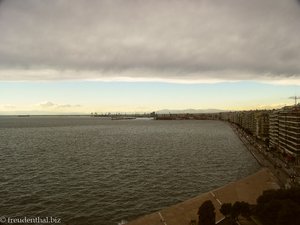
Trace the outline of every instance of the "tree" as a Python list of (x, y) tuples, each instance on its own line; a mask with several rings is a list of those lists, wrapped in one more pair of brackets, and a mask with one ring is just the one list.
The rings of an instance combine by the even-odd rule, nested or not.
[(249, 203), (243, 201), (241, 202), (240, 203), (240, 212), (243, 217), (248, 218), (249, 218), (251, 213), (250, 212), (250, 207)]
[(238, 216), (241, 215), (246, 218), (248, 218), (250, 215), (250, 206), (248, 203), (241, 201), (243, 202), (236, 202), (232, 205), (231, 203), (225, 203), (221, 205), (220, 211), (227, 219), (231, 221), (232, 224), (236, 224), (237, 219), (238, 221)]
[(286, 200), (282, 201), (282, 206), (278, 213), (277, 221), (277, 225), (285, 224), (292, 225), (299, 225), (300, 223), (299, 219), (294, 217), (296, 216), (294, 215), (299, 215), (300, 213), (300, 209), (299, 205), (298, 205), (291, 200), (287, 199), (289, 200)]
[(232, 204), (230, 203), (226, 203), (222, 204), (222, 205), (220, 209), (220, 212), (226, 217), (230, 217), (232, 209)]
[(215, 208), (213, 204), (210, 200), (206, 200), (199, 208), (198, 213), (199, 218), (198, 225), (215, 225)]
[(250, 207), (249, 203), (247, 203), (243, 201), (241, 202), (238, 201), (234, 203), (231, 209), (231, 215), (233, 219), (233, 220), (238, 221), (238, 216), (241, 215), (245, 217), (249, 217), (250, 215)]
[(235, 202), (232, 207), (231, 215), (234, 221), (237, 221), (238, 219), (238, 217), (241, 213), (241, 202)]
[(266, 191), (257, 199), (256, 214), (261, 220), (264, 224), (269, 225), (280, 225), (284, 224), (293, 225), (300, 225), (300, 189), (280, 189), (278, 190)]

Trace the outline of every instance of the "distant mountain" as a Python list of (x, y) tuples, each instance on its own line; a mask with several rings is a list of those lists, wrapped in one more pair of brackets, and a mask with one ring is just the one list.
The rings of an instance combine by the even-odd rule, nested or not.
[(214, 109), (190, 109), (176, 110), (166, 109), (162, 109), (164, 110), (159, 110), (155, 112), (158, 114), (170, 114), (168, 113), (175, 114), (184, 114), (188, 113), (192, 114), (203, 113), (213, 113), (226, 112), (226, 110)]

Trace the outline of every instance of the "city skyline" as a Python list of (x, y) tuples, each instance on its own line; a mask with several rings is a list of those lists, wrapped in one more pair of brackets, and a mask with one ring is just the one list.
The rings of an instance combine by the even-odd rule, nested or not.
[(288, 98), (294, 95), (300, 95), (300, 64), (299, 19), (300, 5), (298, 0), (265, 0), (243, 1), (229, 0), (223, 1), (197, 0), (183, 1), (176, 0), (150, 1), (133, 0), (121, 1), (73, 1), (55, 0), (50, 2), (31, 0), (25, 2), (12, 0), (0, 0), (0, 28), (1, 32), (0, 53), (0, 115), (21, 113), (36, 114), (84, 114), (92, 112), (148, 112), (166, 109), (204, 109), (239, 110), (280, 108), (285, 105), (292, 105), (294, 101)]

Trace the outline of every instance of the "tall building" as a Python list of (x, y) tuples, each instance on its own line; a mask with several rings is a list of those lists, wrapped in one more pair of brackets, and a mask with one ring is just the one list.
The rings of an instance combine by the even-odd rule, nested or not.
[(279, 141), (278, 136), (279, 131), (278, 124), (278, 114), (279, 110), (277, 110), (270, 113), (269, 118), (269, 147), (273, 149), (277, 150)]
[(296, 160), (296, 164), (300, 164), (300, 105), (285, 107), (279, 110), (277, 110), (270, 114), (270, 120), (269, 118), (270, 128), (270, 147), (278, 150), (286, 154), (288, 158), (292, 160)]
[(255, 136), (256, 136), (260, 139), (266, 141), (269, 137), (269, 112), (267, 111), (260, 111), (262, 112), (257, 112), (255, 116), (255, 121), (256, 125)]
[(246, 112), (245, 112), (243, 120), (243, 125), (244, 123), (243, 127), (247, 130), (253, 135), (255, 135), (256, 131), (256, 121), (255, 117), (256, 111), (248, 111)]

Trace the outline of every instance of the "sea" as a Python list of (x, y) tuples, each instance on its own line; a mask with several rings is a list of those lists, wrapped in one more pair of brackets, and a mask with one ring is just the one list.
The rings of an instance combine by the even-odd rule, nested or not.
[(64, 225), (116, 225), (123, 221), (129, 221), (141, 216), (175, 204), (244, 177), (258, 171), (260, 167), (227, 123), (222, 121), (196, 120), (166, 121), (144, 118), (129, 120), (111, 120), (107, 118), (80, 116), (43, 116), (15, 117), (1, 116), (0, 121), (0, 217), (7, 219), (41, 219), (33, 224), (40, 224), (41, 220), (46, 218), (55, 219)]

